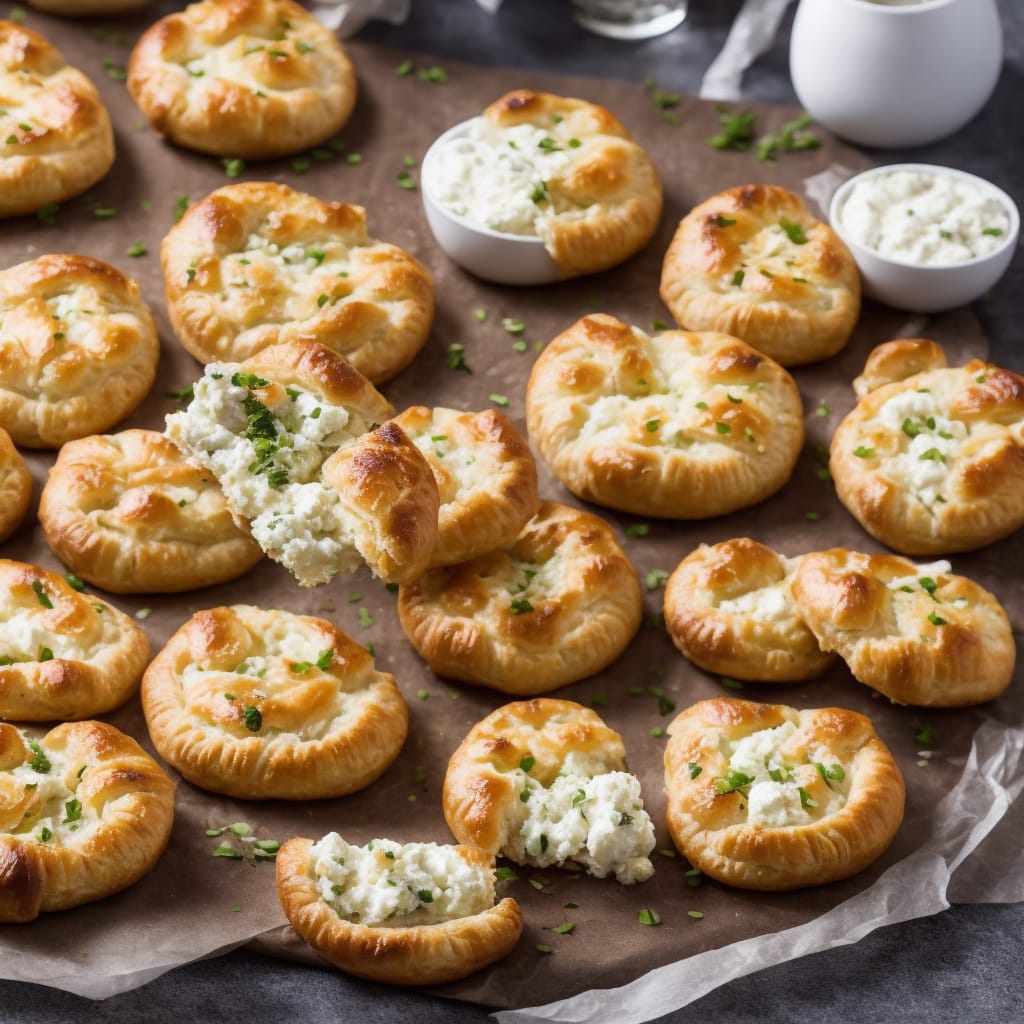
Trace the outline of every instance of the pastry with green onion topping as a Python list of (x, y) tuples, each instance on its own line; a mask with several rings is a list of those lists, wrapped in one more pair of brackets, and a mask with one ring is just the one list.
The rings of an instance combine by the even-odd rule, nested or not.
[(399, 753), (406, 736), (408, 713), (393, 676), (375, 668), (373, 655), (327, 620), (238, 604), (198, 612), (178, 629), (146, 671), (141, 694), (147, 725), (157, 751), (189, 781), (205, 789), (247, 799), (313, 799), (342, 796), (366, 787), (383, 773)]
[(316, 841), (297, 837), (284, 844), (276, 859), (278, 895), (291, 925), (325, 960), (344, 971), (376, 981), (401, 985), (435, 985), (457, 980), (501, 959), (514, 949), (522, 930), (522, 916), (517, 902), (508, 896), (496, 903), (494, 857), (473, 846), (413, 842), (404, 844), (387, 839), (374, 839), (364, 845), (352, 844), (333, 832)]
[(32, 922), (42, 912), (62, 910), (103, 898), (130, 886), (153, 868), (167, 844), (173, 820), (174, 785), (157, 763), (131, 738), (105, 722), (87, 721), (61, 724), (44, 736), (34, 738), (5, 723), (0, 723), (0, 922)]
[(0, 719), (35, 722), (92, 718), (117, 708), (134, 695), (151, 650), (145, 632), (128, 616), (97, 596), (79, 592), (63, 577), (33, 565), (0, 558)]
[(857, 680), (900, 704), (937, 707), (962, 707), (998, 698), (1011, 682), (1017, 652), (1009, 619), (997, 598), (973, 581), (952, 573), (949, 561), (920, 565), (898, 556), (865, 554), (841, 549), (806, 554), (794, 578), (792, 589), (799, 611), (825, 651), (837, 651)]
[(866, 716), (840, 708), (798, 709), (729, 698), (704, 700), (680, 713), (667, 729), (670, 737), (665, 752), (665, 784), (668, 795), (667, 824), (674, 843), (693, 866), (715, 880), (747, 890), (789, 890), (843, 879), (858, 873), (882, 855), (895, 836), (903, 817), (905, 794), (903, 778), (894, 759)]

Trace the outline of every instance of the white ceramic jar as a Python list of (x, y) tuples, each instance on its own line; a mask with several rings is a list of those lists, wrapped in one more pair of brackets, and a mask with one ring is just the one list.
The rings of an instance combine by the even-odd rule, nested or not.
[(801, 104), (815, 120), (842, 137), (869, 147), (901, 147), (928, 144), (953, 133), (969, 121), (988, 100), (998, 79), (1002, 61), (1002, 32), (995, 0), (928, 0), (910, 5), (892, 6), (870, 0), (800, 0), (791, 36), (790, 68), (793, 84)]

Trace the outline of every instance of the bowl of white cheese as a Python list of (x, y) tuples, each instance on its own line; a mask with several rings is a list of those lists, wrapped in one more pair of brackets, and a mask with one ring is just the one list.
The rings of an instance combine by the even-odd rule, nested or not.
[(429, 226), (439, 246), (459, 265), (484, 280), (513, 285), (540, 285), (561, 280), (563, 276), (540, 234), (547, 199), (546, 178), (558, 171), (567, 157), (564, 151), (541, 144), (530, 135), (544, 132), (528, 124), (517, 126), (500, 139), (493, 136), (482, 116), (456, 124), (437, 138), (424, 157), (421, 174), (423, 204)]
[(953, 168), (924, 164), (896, 164), (877, 167), (846, 180), (833, 195), (828, 213), (832, 227), (851, 250), (861, 272), (865, 294), (888, 305), (913, 312), (937, 312), (960, 307), (978, 299), (999, 281), (1016, 251), (1020, 224), (1019, 210), (1007, 193), (984, 179)]

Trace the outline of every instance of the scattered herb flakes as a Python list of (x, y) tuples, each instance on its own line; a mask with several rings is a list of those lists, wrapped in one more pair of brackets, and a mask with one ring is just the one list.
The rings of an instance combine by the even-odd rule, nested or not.
[(646, 429), (648, 433), (653, 433), (657, 431), (660, 425), (660, 419), (653, 419), (648, 421), (645, 425)]
[(780, 218), (779, 225), (787, 236), (790, 241), (797, 245), (801, 245), (806, 244), (808, 240), (802, 226), (798, 223), (785, 218)]
[(395, 72), (396, 76), (403, 77), (410, 75), (414, 71), (415, 67), (414, 63), (410, 58), (403, 61), (396, 67)]
[(649, 926), (655, 926), (661, 923), (661, 917), (655, 909), (645, 907), (640, 910), (638, 916), (639, 923)]
[(398, 186), (404, 190), (416, 190), (418, 187), (417, 181), (408, 170), (404, 169), (397, 174), (396, 179)]
[(509, 404), (509, 399), (504, 394), (493, 393), (488, 395), (488, 400), (500, 407), (507, 407)]
[(658, 855), (667, 859), (676, 859), (677, 855), (676, 851), (674, 849), (664, 848), (660, 848), (656, 851)]
[(525, 324), (521, 321), (512, 317), (504, 317), (501, 322), (502, 328), (507, 332), (514, 335), (522, 335), (525, 331)]
[(373, 626), (374, 620), (368, 609), (364, 607), (360, 607), (358, 610), (358, 621), (360, 626), (367, 628)]
[(519, 767), (523, 772), (528, 773), (532, 770), (536, 762), (534, 757), (532, 754), (526, 753), (521, 759)]
[(814, 411), (814, 415), (821, 418), (828, 417), (831, 413), (830, 407), (826, 401), (821, 400)]
[(663, 587), (669, 578), (670, 574), (664, 570), (658, 569), (654, 569), (647, 573), (645, 580), (645, 586), (648, 591), (653, 591)]
[(553, 949), (549, 945), (543, 944), (538, 944), (534, 947), (538, 953), (545, 955), (549, 955), (553, 954)]
[(689, 762), (687, 767), (691, 779), (696, 779), (701, 774), (703, 770), (702, 766), (695, 762)]
[(915, 723), (915, 731), (913, 735), (914, 741), (922, 746), (929, 746), (934, 740), (934, 731), (931, 726), (925, 725), (920, 725)]
[(769, 134), (761, 137), (757, 143), (757, 157), (761, 162), (773, 163), (780, 151), (786, 153), (817, 149), (822, 145), (819, 138), (806, 130), (811, 123), (811, 117), (805, 113), (796, 119), (785, 123), (777, 134)]
[(101, 63), (108, 76), (113, 80), (118, 81), (125, 81), (128, 73), (127, 69), (108, 58), (103, 58)]
[(510, 609), (515, 615), (519, 615), (534, 611), (534, 608), (530, 602), (524, 598), (511, 600)]
[(312, 166), (312, 162), (309, 157), (301, 156), (294, 158), (291, 162), (292, 169), (295, 173), (302, 174), (308, 172)]
[(478, 323), (482, 323), (486, 321), (488, 315), (486, 309), (482, 308), (476, 308), (474, 311), (474, 317)]
[(809, 521), (819, 521), (821, 518), (821, 513), (814, 511), (810, 511), (805, 514), (805, 519)]
[(700, 911), (696, 910), (688, 910), (687, 913), (688, 918), (694, 920), (702, 920), (704, 917), (704, 913)]
[(608, 699), (606, 694), (602, 691), (597, 691), (590, 697), (590, 704), (593, 706), (608, 706)]
[(685, 872), (684, 876), (689, 887), (693, 888), (697, 888), (701, 886), (703, 881), (703, 872), (698, 868), (693, 868)]
[(38, 602), (44, 609), (53, 609), (54, 605), (48, 594), (47, 594), (41, 581), (39, 580), (33, 580), (31, 587), (36, 596)]
[(26, 19), (26, 13), (25, 9), (19, 6), (16, 6), (11, 9), (8, 15), (8, 19), (18, 24), (24, 24)]
[(48, 774), (51, 770), (52, 766), (43, 749), (37, 741), (28, 739), (27, 744), (33, 755), (29, 762), (31, 770), (39, 774)]
[(743, 689), (743, 683), (730, 677), (722, 676), (719, 680), (719, 684), (726, 688), (733, 689)]
[(418, 79), (435, 84), (443, 84), (448, 82), (449, 78), (448, 74), (444, 68), (436, 65), (425, 69), (421, 69), (418, 73)]
[(496, 876), (498, 881), (510, 881), (519, 878), (514, 869), (507, 866), (498, 866), (496, 869)]
[(866, 459), (875, 458), (875, 450), (876, 449), (862, 445), (858, 445), (853, 451), (853, 454), (857, 457)]
[(465, 361), (465, 350), (463, 345), (456, 343), (451, 343), (448, 348), (446, 358), (446, 365), (449, 369), (462, 371), (468, 373), (472, 373), (471, 369)]
[(38, 221), (43, 224), (49, 226), (56, 224), (59, 207), (58, 203), (46, 203), (38, 208), (36, 215)]
[(117, 208), (97, 203), (93, 205), (91, 211), (94, 218), (99, 219), (111, 219), (117, 216), (118, 212)]
[(244, 171), (246, 167), (246, 163), (243, 159), (235, 157), (226, 157), (221, 159), (221, 163), (224, 169), (226, 176), (233, 179), (239, 177)]
[(664, 331), (668, 329), (668, 325), (666, 321), (659, 319), (653, 319), (651, 326), (653, 331)]
[(185, 403), (190, 402), (194, 396), (194, 386), (190, 384), (182, 387), (164, 392), (164, 397), (172, 398), (180, 402)]
[(242, 716), (245, 727), (252, 732), (259, 732), (263, 724), (262, 713), (255, 705), (245, 705)]
[(575, 922), (565, 922), (552, 929), (556, 934), (571, 934), (575, 927)]
[(80, 592), (84, 590), (85, 584), (83, 580), (75, 574), (68, 572), (63, 577), (66, 583), (74, 590)]
[(626, 528), (625, 535), (630, 538), (647, 537), (650, 533), (650, 525), (646, 523), (635, 523)]
[(754, 124), (755, 116), (752, 112), (734, 113), (724, 108), (718, 108), (717, 113), (720, 131), (706, 140), (708, 145), (719, 150), (733, 150), (744, 151), (750, 148), (754, 139)]
[(136, 242), (128, 248), (127, 253), (130, 257), (137, 258), (147, 255), (148, 251), (146, 245), (140, 242)]
[(649, 735), (655, 738), (668, 738), (669, 734), (662, 726), (657, 726), (649, 729)]

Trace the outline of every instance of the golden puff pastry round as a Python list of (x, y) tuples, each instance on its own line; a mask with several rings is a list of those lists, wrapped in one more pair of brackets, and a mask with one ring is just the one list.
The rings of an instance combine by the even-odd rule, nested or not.
[(579, 498), (635, 514), (682, 519), (704, 518), (734, 511), (766, 499), (788, 481), (801, 449), (804, 437), (801, 399), (792, 377), (776, 363), (735, 338), (720, 334), (667, 331), (650, 336), (606, 314), (586, 316), (552, 341), (535, 362), (525, 396), (529, 436), (561, 482)]
[(222, 187), (193, 205), (162, 241), (161, 258), (168, 312), (173, 328), (186, 349), (203, 363), (219, 360), (241, 361), (276, 343), (316, 341), (339, 353), (373, 383), (382, 383), (407, 366), (425, 342), (433, 319), (433, 283), (428, 271), (402, 248), (368, 237), (364, 208), (340, 202), (325, 202), (279, 183), (249, 182)]
[(8, 433), (0, 426), (0, 542), (12, 534), (23, 520), (31, 499), (32, 487), (32, 478), (25, 462), (15, 447)]
[(437, 535), (430, 566), (452, 565), (512, 544), (525, 524), (540, 509), (536, 464), (526, 441), (506, 416), (494, 409), (476, 413), (437, 407), (416, 406), (403, 411), (394, 420), (426, 457), (437, 483), (440, 497)]
[(110, 435), (95, 435), (64, 444), (42, 490), (39, 517), (48, 545), (70, 570), (93, 585), (114, 593), (161, 593), (195, 589), (233, 579), (251, 569), (263, 556), (259, 546), (236, 525), (214, 477), (187, 462), (175, 443), (155, 431), (133, 429)]
[(155, 323), (136, 282), (111, 265), (86, 256), (55, 253), (0, 271), (0, 422), (17, 444), (35, 448), (57, 448), (67, 441), (110, 428), (134, 411), (145, 397), (154, 380), (160, 349)]
[(997, 698), (1006, 688), (1013, 674), (1016, 652), (1010, 622), (996, 598), (972, 580), (951, 573), (948, 561), (919, 565), (897, 556), (864, 554), (841, 549), (806, 554), (795, 578), (792, 589), (800, 611), (824, 650), (838, 652), (856, 679), (900, 704), (958, 708)]
[(144, 33), (132, 51), (127, 80), (129, 94), (155, 129), (177, 145), (215, 155), (259, 159), (289, 154), (324, 142), (344, 126), (355, 104), (357, 87), (354, 69), (334, 34), (297, 3), (286, 0), (202, 0), (159, 20)]
[(522, 914), (516, 901), (508, 897), (495, 904), (494, 857), (473, 846), (444, 846), (432, 843), (402, 843), (378, 838), (362, 846), (349, 843), (334, 832), (317, 841), (295, 837), (283, 845), (276, 859), (278, 895), (286, 915), (298, 934), (331, 965), (362, 978), (398, 985), (435, 985), (458, 980), (504, 957), (514, 949), (522, 930)]
[(636, 573), (608, 525), (596, 516), (558, 503), (544, 502), (511, 544), (457, 565), (431, 569), (400, 588), (398, 606), (401, 625), (411, 643), (436, 674), (518, 695), (538, 695), (594, 674), (609, 665), (622, 654), (639, 627), (642, 616), (642, 597)]
[(939, 356), (927, 349), (930, 368), (902, 376), (900, 367), (920, 365), (921, 341), (906, 339), (884, 345), (882, 353), (872, 356), (860, 381), (863, 397), (837, 428), (830, 446), (830, 466), (839, 499), (869, 534), (903, 555), (938, 555), (976, 549), (1013, 533), (1024, 524), (1024, 377), (976, 359), (957, 369), (938, 364)]
[[(564, 278), (597, 272), (619, 264), (646, 245), (658, 225), (663, 203), (662, 184), (651, 158), (607, 109), (584, 100), (519, 89), (501, 97), (470, 123), (468, 134), (437, 152), (434, 180), (426, 182), (433, 198), (450, 212), (486, 229), (540, 239)], [(495, 202), (495, 181), (482, 188), (476, 184), (480, 166), (495, 167), (497, 179), (505, 186), (499, 202)]]
[(800, 709), (727, 698), (702, 701), (679, 714), (668, 728), (670, 738), (665, 751), (665, 783), (668, 796), (667, 824), (674, 843), (689, 862), (713, 879), (738, 888), (771, 891), (818, 885), (850, 877), (868, 866), (886, 850), (902, 823), (905, 795), (904, 783), (896, 762), (867, 717), (841, 708)]
[(757, 682), (796, 682), (818, 677), (836, 657), (823, 652), (798, 610), (790, 588), (802, 556), (789, 558), (749, 538), (740, 538), (709, 545), (702, 544), (684, 558), (670, 576), (665, 589), (664, 612), (666, 627), (676, 647), (700, 668), (721, 675)]
[(338, 354), (318, 344), (296, 342), (271, 347), (242, 364), (211, 363), (194, 387), (194, 399), (185, 410), (167, 417), (167, 436), (219, 482), (229, 506), (264, 551), (287, 568), (304, 587), (326, 583), (340, 573), (353, 572), (364, 560), (376, 575), (392, 583), (413, 579), (427, 566), (436, 537), (439, 495), (432, 471), (420, 451), (389, 418), (393, 408), (371, 384)]
[(664, 259), (660, 295), (679, 324), (689, 330), (731, 333), (787, 367), (814, 362), (833, 356), (847, 343), (858, 318), (860, 306), (860, 277), (851, 253), (829, 226), (811, 216), (800, 197), (780, 186), (748, 185), (726, 190), (698, 205), (681, 222)]
[(474, 725), (449, 761), (443, 789), (443, 807), (446, 820), (458, 840), (521, 864), (541, 867), (579, 865), (598, 878), (614, 875), (624, 885), (647, 880), (654, 872), (649, 856), (655, 845), (653, 824), (644, 808), (638, 779), (627, 771), (622, 738), (593, 711), (572, 701), (541, 698), (504, 705)]
[(397, 756), (407, 733), (408, 712), (392, 675), (378, 671), (368, 651), (324, 619), (241, 605), (197, 612), (174, 635), (146, 670), (142, 685), (142, 704), (151, 738), (160, 755), (194, 785), (238, 798), (303, 800), (341, 796), (364, 788), (380, 776)]
[(96, 596), (75, 591), (64, 578), (33, 565), (0, 558), (0, 718), (28, 722), (81, 719), (103, 714), (123, 704), (135, 691), (150, 654), (148, 636), (127, 615)]
[(81, 71), (66, 64), (63, 55), (41, 35), (12, 21), (0, 21), (0, 141), (0, 217), (9, 217), (33, 212), (48, 204), (59, 203), (81, 193), (105, 176), (114, 161), (115, 147), (110, 118), (92, 82)]
[(111, 726), (96, 720), (62, 724), (36, 740), (8, 724), (0, 723), (0, 923), (32, 922), (41, 912), (63, 910), (109, 896), (132, 885), (153, 868), (167, 844), (173, 821), (174, 786), (162, 769), (133, 739)]

